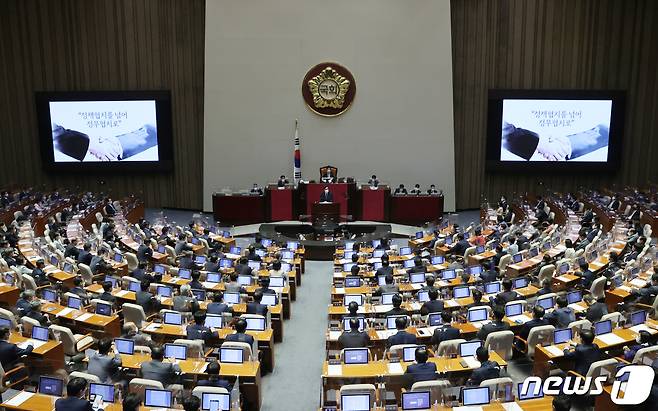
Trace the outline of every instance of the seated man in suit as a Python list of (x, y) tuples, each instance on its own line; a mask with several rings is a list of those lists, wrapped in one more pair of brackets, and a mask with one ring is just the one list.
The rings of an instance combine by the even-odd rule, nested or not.
[(438, 346), (441, 342), (461, 338), (461, 334), (459, 329), (452, 326), (452, 314), (448, 311), (442, 311), (441, 316), (442, 324), (436, 328), (434, 332), (431, 340), (432, 344)]
[(322, 202), (333, 202), (333, 194), (329, 191), (329, 187), (327, 186), (325, 186), (321, 194), (320, 195), (319, 201)]
[(254, 293), (253, 297), (254, 301), (247, 303), (247, 307), (246, 314), (255, 314), (259, 315), (266, 316), (268, 312), (268, 306), (261, 303), (263, 296), (263, 292), (258, 288)]
[(207, 379), (203, 379), (198, 381), (196, 385), (199, 386), (215, 387), (224, 388), (230, 392), (232, 389), (232, 384), (226, 380), (219, 377), (221, 367), (219, 362), (215, 361), (211, 361), (206, 367), (205, 374), (208, 375)]
[(202, 290), (204, 289), (203, 285), (199, 280), (201, 275), (200, 271), (199, 271), (195, 269), (195, 270), (192, 271), (191, 276), (191, 280), (189, 284), (190, 288), (193, 290)]
[(213, 331), (208, 327), (205, 326), (206, 314), (200, 311), (196, 311), (193, 316), (194, 320), (194, 324), (188, 325), (186, 331), (187, 339), (193, 340), (198, 339), (202, 340), (206, 343), (213, 338), (218, 338), (218, 334), (217, 331)]
[(427, 194), (430, 195), (437, 195), (439, 194), (439, 190), (437, 190), (435, 184), (431, 184), (429, 189), (427, 190)]
[(325, 183), (335, 183), (336, 181), (336, 177), (333, 173), (333, 171), (331, 167), (326, 167), (325, 172), (321, 177), (321, 181)]
[(393, 276), (394, 271), (389, 262), (389, 256), (385, 253), (381, 258), (382, 266), (376, 271), (375, 276), (377, 279), (381, 276), (385, 276), (391, 274), (389, 275)]
[(250, 191), (250, 194), (253, 195), (263, 195), (263, 189), (260, 187), (259, 187), (257, 183), (253, 183), (253, 185)]
[(368, 183), (371, 187), (377, 187), (379, 184), (379, 180), (378, 180), (376, 175), (373, 174), (369, 180)]
[(517, 292), (512, 290), (513, 283), (511, 279), (507, 278), (502, 281), (503, 290), (504, 291), (496, 295), (494, 300), (494, 304), (503, 306), (507, 303), (522, 298)]
[(38, 259), (36, 265), (31, 274), (37, 286), (43, 286), (49, 284), (48, 276), (44, 270), (45, 266), (45, 263), (43, 259)]
[(160, 307), (160, 303), (157, 299), (153, 294), (149, 292), (150, 285), (150, 281), (144, 279), (140, 284), (140, 291), (136, 293), (135, 298), (135, 304), (142, 306), (146, 315), (159, 311)]
[(105, 247), (98, 249), (98, 254), (92, 257), (92, 260), (89, 266), (93, 274), (98, 274), (102, 273), (107, 274), (111, 274), (113, 270), (112, 266), (105, 259), (108, 255), (108, 251)]
[(93, 257), (91, 253), (91, 244), (87, 243), (86, 242), (83, 246), (83, 250), (80, 251), (76, 259), (77, 263), (81, 263), (86, 265), (90, 265), (91, 263), (92, 257)]
[(359, 330), (360, 319), (356, 318), (349, 319), (350, 331), (344, 331), (340, 336), (338, 340), (339, 345), (343, 348), (367, 348), (370, 342), (370, 339), (367, 332)]
[(481, 329), (477, 333), (477, 339), (482, 340), (484, 343), (490, 333), (500, 331), (505, 331), (510, 329), (509, 324), (502, 319), (505, 317), (505, 311), (503, 306), (495, 306), (492, 310), (494, 320), (491, 323), (483, 325)]
[(30, 312), (31, 308), (30, 303), (34, 300), (35, 294), (34, 290), (26, 290), (21, 293), (19, 298), (16, 303), (16, 312), (19, 317), (25, 315)]
[(537, 297), (547, 294), (553, 293), (552, 286), (552, 280), (550, 279), (546, 279), (541, 282), (542, 288), (537, 291)]
[(653, 266), (654, 272), (651, 277), (649, 285), (643, 288), (634, 288), (631, 293), (639, 298), (640, 302), (651, 305), (658, 294), (658, 270), (658, 265)]
[(423, 291), (428, 291), (428, 292), (433, 289), (436, 289), (438, 292), (438, 288), (434, 286), (435, 282), (435, 276), (431, 274), (427, 274), (425, 280), (425, 285), (421, 287), (422, 292)]
[(385, 284), (381, 286), (375, 291), (374, 295), (381, 295), (385, 293), (398, 293), (399, 291), (399, 286), (396, 284), (394, 284), (394, 278), (392, 274), (388, 274), (384, 277), (385, 279)]
[(416, 336), (405, 331), (407, 324), (407, 317), (398, 317), (395, 321), (397, 332), (395, 335), (388, 337), (386, 345), (388, 349), (392, 346), (402, 344), (416, 344), (417, 340)]
[(39, 299), (35, 299), (30, 302), (30, 311), (25, 315), (39, 322), (43, 326), (48, 326), (51, 324), (47, 315), (42, 313), (41, 312), (41, 302)]
[(181, 373), (181, 369), (179, 365), (175, 363), (163, 363), (164, 355), (164, 349), (160, 346), (154, 346), (151, 351), (151, 360), (143, 362), (140, 367), (142, 378), (154, 380), (162, 382), (165, 387), (178, 382), (179, 376)]
[(568, 306), (568, 302), (565, 296), (557, 296), (556, 302), (557, 308), (545, 315), (546, 320), (552, 325), (553, 325), (558, 329), (567, 328), (570, 323), (576, 320), (575, 313), (573, 309)]
[(348, 308), (348, 314), (344, 316), (343, 315), (343, 319), (348, 318), (362, 318), (366, 316), (362, 313), (358, 313), (359, 306), (357, 302), (353, 301), (351, 301), (348, 305), (347, 310)]
[(19, 361), (21, 356), (27, 355), (32, 352), (34, 347), (30, 344), (24, 349), (19, 348), (18, 346), (8, 341), (11, 333), (9, 327), (2, 327), (0, 330), (0, 363), (5, 371), (9, 370)]
[(220, 291), (215, 291), (212, 298), (212, 302), (207, 305), (206, 312), (209, 314), (221, 314), (225, 312), (232, 313), (232, 308), (225, 304), (223, 300), (223, 293)]
[(108, 338), (103, 338), (98, 343), (98, 351), (92, 352), (89, 356), (88, 368), (87, 373), (98, 376), (101, 383), (111, 383), (113, 377), (117, 372), (122, 363), (122, 360), (120, 354), (110, 355), (112, 340)]
[(76, 260), (80, 252), (81, 251), (77, 248), (78, 240), (77, 238), (72, 238), (74, 239), (71, 239), (65, 250), (64, 255), (65, 258), (71, 258), (74, 260)]
[(393, 194), (394, 195), (407, 195), (408, 193), (407, 189), (405, 188), (404, 184), (400, 184), (395, 190)]
[(192, 270), (192, 269), (196, 268), (193, 257), (193, 252), (189, 250), (182, 251), (182, 255), (179, 260), (178, 263), (179, 268)]
[(112, 293), (112, 282), (108, 281), (104, 281), (102, 286), (103, 288), (103, 293), (98, 297), (102, 300), (106, 301), (114, 305), (116, 302), (116, 298)]
[(138, 261), (143, 262), (147, 262), (151, 259), (153, 255), (153, 251), (150, 247), (150, 239), (146, 238), (144, 238), (143, 243), (138, 248), (136, 255), (138, 259)]
[(444, 304), (443, 300), (438, 300), (438, 296), (439, 294), (438, 290), (436, 288), (428, 290), (429, 301), (424, 302), (420, 309), (420, 313), (423, 317), (431, 313), (442, 312), (444, 309)]
[(263, 294), (276, 294), (276, 291), (270, 288), (269, 289), (270, 282), (270, 278), (266, 276), (259, 279), (260, 286), (261, 287), (256, 290), (259, 291)]
[(484, 269), (480, 276), (480, 279), (485, 283), (490, 282), (497, 281), (498, 277), (498, 272), (496, 264), (495, 265), (493, 262), (489, 262), (491, 263), (488, 263), (488, 270), (487, 267), (483, 267)]
[(608, 313), (607, 305), (605, 302), (605, 297), (599, 298), (596, 302), (591, 295), (586, 295), (583, 299), (588, 306), (588, 308), (585, 315), (586, 319), (592, 323), (600, 321), (602, 317)]
[(451, 251), (454, 255), (459, 256), (463, 256), (467, 248), (471, 247), (470, 243), (465, 238), (464, 234), (460, 232), (457, 236), (458, 241), (451, 247)]
[(254, 342), (254, 337), (246, 333), (247, 327), (247, 321), (243, 318), (239, 318), (234, 325), (235, 333), (226, 336), (225, 341), (242, 342), (248, 343), (252, 347)]
[(288, 184), (289, 184), (289, 181), (287, 180), (285, 175), (281, 175), (278, 181), (277, 182), (277, 187), (283, 188), (284, 187)]
[(437, 371), (436, 364), (431, 362), (427, 363), (428, 357), (428, 353), (426, 348), (422, 346), (416, 348), (415, 353), (415, 357), (416, 363), (408, 366), (405, 372), (409, 388), (415, 383), (421, 381), (429, 381), (437, 379)]
[(486, 380), (500, 377), (500, 367), (498, 363), (494, 361), (489, 361), (489, 350), (483, 346), (476, 349), (476, 357), (481, 366), (472, 372), (471, 376), (467, 382), (467, 385), (479, 386), (481, 382)]
[(545, 313), (545, 309), (538, 305), (533, 306), (533, 318), (529, 321), (523, 324), (519, 332), (519, 337), (523, 340), (527, 342), (530, 331), (534, 328), (540, 326), (548, 325), (548, 321), (544, 317)]
[(55, 411), (93, 411), (92, 405), (86, 398), (87, 382), (84, 378), (78, 377), (74, 377), (68, 381), (66, 388), (67, 393), (66, 397), (60, 398), (55, 401)]
[(407, 274), (418, 273), (426, 273), (427, 271), (426, 267), (424, 266), (422, 258), (420, 256), (416, 256), (415, 258), (414, 256), (414, 266), (410, 268), (407, 270)]
[(420, 187), (420, 184), (415, 184), (413, 189), (410, 192), (411, 195), (421, 195), (422, 193), (422, 191)]
[(582, 343), (575, 346), (574, 350), (564, 349), (564, 358), (567, 360), (574, 361), (574, 371), (585, 377), (591, 365), (591, 364), (602, 359), (603, 355), (598, 346), (593, 343), (594, 337), (592, 330), (582, 330), (580, 333)]
[(406, 309), (401, 308), (402, 301), (402, 297), (400, 294), (396, 294), (392, 296), (392, 302), (393, 308), (384, 314), (386, 315), (384, 316), (403, 315), (408, 315), (408, 313)]
[(482, 292), (479, 289), (475, 289), (472, 291), (472, 295), (473, 303), (467, 305), (467, 309), (474, 307), (489, 305), (481, 301), (483, 296)]

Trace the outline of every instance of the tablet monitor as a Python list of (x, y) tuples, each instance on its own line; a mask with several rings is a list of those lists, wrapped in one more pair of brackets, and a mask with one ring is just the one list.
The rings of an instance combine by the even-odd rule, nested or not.
[(522, 392), (523, 383), (518, 383), (517, 388), (518, 386), (518, 393), (517, 400), (522, 401), (532, 399), (542, 398), (543, 394), (542, 383), (539, 384), (535, 381), (530, 381), (528, 385), (528, 389), (524, 396)]
[(202, 392), (201, 407), (202, 410), (215, 411), (230, 411), (230, 394), (226, 393), (212, 393), (204, 392), (203, 394)]
[(135, 345), (133, 340), (119, 338), (115, 338), (114, 341), (115, 346), (117, 353), (131, 355), (134, 353), (134, 345)]
[(462, 402), (464, 406), (471, 406), (489, 404), (490, 400), (490, 391), (489, 387), (477, 387), (473, 388), (462, 388)]
[(488, 312), (486, 308), (478, 308), (474, 309), (470, 309), (468, 312), (468, 320), (469, 322), (473, 322), (484, 321), (488, 319)]
[(645, 323), (647, 316), (647, 312), (645, 311), (636, 311), (632, 313), (631, 312), (630, 318), (632, 326), (640, 325)]
[(413, 284), (425, 283), (425, 278), (426, 274), (424, 273), (411, 273), (410, 276), (410, 282)]
[(191, 278), (191, 270), (183, 268), (182, 268), (178, 270), (178, 277), (183, 279), (190, 280)]
[(555, 306), (555, 298), (553, 297), (543, 297), (545, 298), (540, 298), (536, 300), (536, 304), (542, 307), (546, 310), (551, 309)]
[(510, 317), (520, 315), (523, 313), (523, 307), (521, 303), (513, 303), (515, 304), (510, 304), (505, 306), (505, 313), (507, 317)]
[(442, 325), (442, 320), (441, 313), (430, 313), (428, 316), (427, 322), (429, 326), (437, 326)]
[(501, 283), (499, 282), (489, 282), (491, 283), (486, 283), (484, 286), (484, 290), (485, 294), (496, 294), (500, 292), (501, 290)]
[(362, 306), (364, 301), (363, 300), (363, 295), (361, 294), (348, 294), (344, 295), (344, 306), (348, 306), (352, 301), (356, 302), (359, 306)]
[(266, 319), (264, 318), (246, 318), (247, 326), (247, 330), (258, 331), (264, 331), (266, 327)]
[(358, 394), (341, 394), (341, 411), (370, 411), (372, 403), (370, 393), (360, 393)]
[(171, 297), (172, 295), (172, 291), (171, 287), (165, 286), (157, 286), (156, 290), (156, 294), (159, 296), (166, 297)]
[(95, 309), (96, 314), (107, 316), (111, 316), (112, 314), (112, 305), (110, 304), (100, 303), (100, 302), (96, 304), (96, 311)]
[(163, 390), (146, 388), (145, 391), (144, 402), (144, 406), (148, 407), (169, 408), (172, 406), (172, 392), (167, 390)]
[(34, 325), (35, 326), (32, 326), (31, 334), (31, 338), (41, 341), (48, 341), (49, 331), (47, 327), (38, 326)]
[(231, 363), (240, 364), (244, 362), (244, 351), (240, 348), (220, 348), (219, 357), (219, 363)]
[(369, 353), (367, 348), (349, 348), (349, 349), (343, 349), (344, 361), (345, 364), (367, 364), (369, 359)]
[(402, 393), (402, 411), (423, 410), (427, 410), (431, 408), (430, 399), (430, 391), (410, 391)]
[(89, 396), (93, 395), (101, 397), (103, 402), (114, 403), (114, 385), (109, 384), (89, 383)]
[(209, 328), (222, 328), (223, 326), (223, 319), (222, 315), (216, 314), (206, 314), (204, 325), (205, 326)]
[(185, 360), (187, 357), (187, 346), (178, 344), (164, 344), (164, 358), (174, 358), (180, 360)]
[(573, 333), (572, 329), (568, 328), (564, 329), (556, 329), (554, 332), (554, 339), (553, 343), (556, 344), (561, 344), (570, 341), (573, 337)]
[(469, 297), (471, 293), (470, 291), (470, 287), (468, 286), (463, 286), (459, 287), (455, 287), (453, 290), (453, 296), (455, 299), (460, 298), (464, 298)]
[(605, 334), (613, 332), (612, 331), (612, 324), (611, 320), (603, 320), (605, 321), (601, 321), (594, 323), (594, 332), (596, 336)]
[(61, 397), (63, 393), (64, 383), (62, 379), (54, 378), (50, 377), (40, 376), (39, 379), (39, 393), (47, 395), (57, 396)]
[(182, 323), (182, 314), (178, 312), (168, 312), (168, 311), (164, 313), (163, 317), (163, 321), (165, 324), (176, 325), (181, 325)]
[(573, 304), (582, 301), (582, 296), (581, 291), (571, 291), (573, 292), (568, 292), (566, 297), (567, 297), (568, 304)]
[(76, 310), (80, 309), (82, 305), (82, 301), (80, 298), (71, 296), (69, 297), (68, 298), (67, 305), (69, 308), (76, 309)]

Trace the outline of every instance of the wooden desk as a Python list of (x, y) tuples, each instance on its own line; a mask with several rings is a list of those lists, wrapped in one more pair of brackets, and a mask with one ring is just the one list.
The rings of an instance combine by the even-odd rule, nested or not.
[(60, 319), (64, 323), (69, 323), (75, 328), (81, 329), (85, 332), (90, 331), (98, 335), (106, 336), (108, 334), (113, 337), (119, 337), (121, 334), (121, 326), (119, 317), (117, 315), (107, 316), (99, 315), (94, 313), (90, 313), (80, 310), (73, 310), (69, 312), (67, 308), (55, 303), (47, 302), (41, 304), (41, 312)]
[(5, 307), (9, 308), (13, 308), (16, 304), (20, 293), (20, 291), (17, 287), (8, 285), (9, 284), (2, 283), (0, 286), (0, 304)]
[[(187, 335), (186, 329), (187, 325), (175, 325), (158, 323), (149, 323), (144, 326), (143, 331), (151, 335), (154, 340), (162, 343), (167, 342), (172, 342), (177, 339), (185, 339)], [(263, 352), (262, 356), (263, 362), (263, 371), (270, 372), (274, 370), (274, 341), (272, 328), (264, 331), (247, 331), (247, 334), (252, 335), (257, 341), (259, 350)], [(217, 329), (220, 338), (210, 341), (207, 345), (210, 347), (220, 347), (227, 335), (235, 333), (233, 329), (227, 328)], [(153, 326), (157, 324), (157, 327)]]
[[(35, 349), (29, 354), (30, 361), (29, 366), (32, 372), (51, 373), (59, 369), (63, 369), (65, 364), (65, 359), (63, 345), (60, 341), (50, 340)], [(16, 332), (11, 332), (9, 339), (9, 343), (18, 344), (29, 340), (31, 339), (27, 338)]]

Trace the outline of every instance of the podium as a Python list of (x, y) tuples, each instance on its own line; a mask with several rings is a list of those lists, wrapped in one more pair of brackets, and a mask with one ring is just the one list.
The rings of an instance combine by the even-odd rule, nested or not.
[(337, 225), (340, 221), (340, 204), (335, 202), (329, 203), (323, 203), (317, 202), (312, 204), (312, 208), (311, 212), (312, 220), (313, 225), (319, 224), (320, 225), (335, 224)]
[(306, 204), (306, 214), (312, 215), (312, 208), (313, 204), (319, 201), (321, 192), (322, 192), (325, 186), (328, 186), (330, 191), (333, 195), (333, 202), (340, 204), (340, 215), (346, 215), (351, 214), (352, 205), (347, 204), (351, 202), (352, 195), (357, 185), (353, 183), (316, 183), (300, 184), (300, 190), (302, 190), (302, 195)]
[(363, 185), (360, 190), (360, 204), (361, 214), (360, 219), (367, 221), (388, 221), (389, 215), (388, 205), (390, 194), (390, 188), (387, 186), (380, 186), (375, 189), (371, 189), (369, 185)]
[(293, 216), (293, 197), (294, 189), (290, 185), (280, 189), (277, 185), (269, 185), (266, 190), (266, 200), (268, 212), (268, 221), (286, 221), (297, 220)]

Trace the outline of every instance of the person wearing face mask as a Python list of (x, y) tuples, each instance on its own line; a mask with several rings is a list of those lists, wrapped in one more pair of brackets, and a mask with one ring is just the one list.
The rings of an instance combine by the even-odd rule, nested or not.
[(333, 194), (329, 191), (329, 187), (325, 186), (324, 190), (323, 191), (320, 196), (320, 202), (333, 202)]

